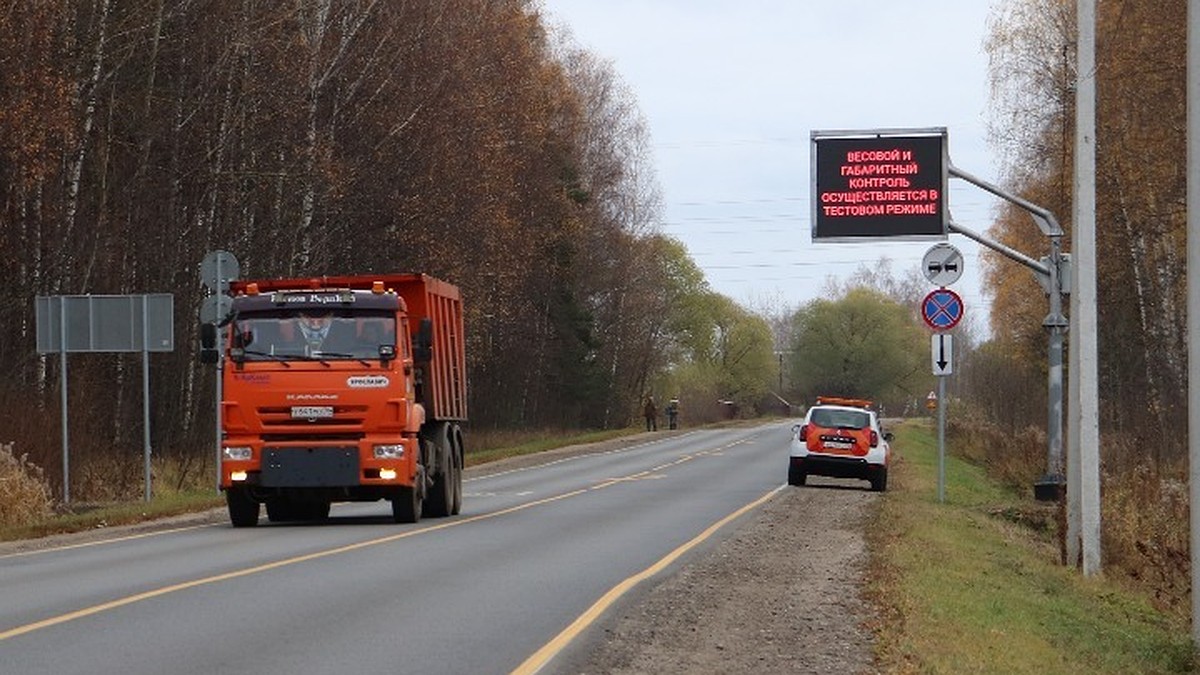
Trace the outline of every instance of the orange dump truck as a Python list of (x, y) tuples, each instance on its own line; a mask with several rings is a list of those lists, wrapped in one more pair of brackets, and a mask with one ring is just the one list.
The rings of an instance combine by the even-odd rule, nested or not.
[[(395, 522), (415, 522), (423, 516), (457, 515), (462, 505), (463, 434), (460, 425), (466, 421), (466, 383), (462, 301), (457, 287), (422, 274), (390, 274), (232, 282), (230, 307), (222, 337), (226, 357), (221, 405), (223, 435), (220, 480), (234, 527), (256, 526), (262, 504), (270, 521), (326, 519), (332, 502), (390, 500)], [(216, 332), (209, 328), (201, 360), (216, 361)]]

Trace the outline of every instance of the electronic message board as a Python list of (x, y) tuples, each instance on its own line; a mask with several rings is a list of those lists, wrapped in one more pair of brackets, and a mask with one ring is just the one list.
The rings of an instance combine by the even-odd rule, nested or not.
[(879, 237), (944, 238), (947, 233), (946, 187), (948, 166), (945, 128), (928, 129), (824, 132), (812, 132), (812, 240), (860, 240)]

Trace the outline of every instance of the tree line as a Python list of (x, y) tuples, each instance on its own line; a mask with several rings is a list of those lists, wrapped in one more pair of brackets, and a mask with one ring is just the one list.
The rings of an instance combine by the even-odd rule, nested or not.
[[(1101, 415), (1110, 438), (1134, 439), (1154, 459), (1177, 459), (1185, 452), (1185, 436), (1174, 431), (1186, 427), (1186, 342), (1183, 318), (1185, 290), (1185, 99), (1186, 3), (1174, 0), (1098, 2), (1097, 49), (1097, 210), (1096, 217)], [(1069, 234), (1071, 230), (1075, 100), (1075, 42), (1077, 34), (1073, 3), (1062, 0), (1025, 0), (1007, 5), (995, 15), (988, 46), (992, 58), (994, 142), (1005, 159), (1006, 181), (1024, 196), (1056, 213)], [(1044, 295), (1030, 274), (1012, 274), (1008, 263), (992, 256), (987, 279), (996, 293), (992, 318), (993, 333), (1014, 360), (1044, 362)], [(1045, 241), (1023, 213), (1011, 208), (1001, 213), (992, 230), (1001, 240), (1027, 251), (1046, 251)]]
[[(1020, 195), (1053, 211), (1069, 234), (1072, 228), (1076, 82), (1094, 74), (1096, 87), (1096, 219), (1100, 420), (1104, 555), (1106, 567), (1153, 587), (1156, 602), (1184, 609), (1188, 594), (1187, 416), (1186, 255), (1186, 3), (1181, 0), (1101, 0), (1097, 4), (1096, 73), (1076, 73), (1077, 22), (1075, 2), (1068, 0), (1019, 0), (995, 8), (986, 45), (991, 58), (993, 142), (1004, 161), (1004, 182)], [(1009, 262), (991, 255), (986, 276), (993, 293), (992, 340), (977, 352), (963, 393), (988, 414), (992, 429), (973, 429), (993, 463), (1041, 462), (1043, 438), (1029, 432), (1044, 427), (1046, 378), (1045, 335), (1040, 323), (1046, 312), (1045, 296), (1030, 274), (1014, 274)], [(1046, 242), (1024, 213), (1008, 207), (999, 214), (990, 232), (1004, 243), (1024, 251), (1046, 251)]]
[[(212, 443), (214, 376), (195, 361), (202, 289), (198, 267), (206, 252), (223, 248), (238, 257), (244, 278), (421, 271), (458, 284), (464, 293), (472, 424), (486, 427), (618, 427), (629, 423), (646, 393), (693, 397), (693, 419), (712, 414), (712, 400), (733, 397), (750, 407), (775, 378), (772, 342), (766, 323), (711, 290), (681, 244), (656, 232), (662, 204), (651, 160), (648, 130), (633, 97), (609, 66), (552, 28), (533, 0), (457, 0), (450, 3), (312, 0), (284, 3), (243, 0), (1, 0), (0, 9), (0, 264), (9, 274), (0, 292), (0, 369), (0, 422), (6, 436), (58, 481), (58, 360), (35, 353), (35, 295), (172, 293), (175, 351), (151, 356), (152, 442), (155, 452), (203, 462)], [(82, 459), (72, 485), (115, 483), (86, 458), (112, 457), (141, 447), (140, 356), (78, 353), (70, 357), (69, 401), (72, 449)]]

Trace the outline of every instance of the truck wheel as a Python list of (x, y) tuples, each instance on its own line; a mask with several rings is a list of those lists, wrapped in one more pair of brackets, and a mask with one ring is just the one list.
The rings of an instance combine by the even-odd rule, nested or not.
[(328, 519), (331, 505), (329, 501), (316, 501), (304, 504), (300, 518), (305, 520), (322, 521)]
[(426, 514), (432, 517), (445, 517), (454, 513), (454, 485), (459, 480), (458, 472), (452, 457), (448, 457), (443, 472), (437, 475), (426, 498), (427, 506)]
[(391, 500), (394, 523), (415, 523), (420, 520), (422, 513), (422, 500), (417, 489), (413, 487), (401, 487)]
[(446, 517), (453, 513), (454, 485), (456, 478), (454, 451), (450, 441), (447, 425), (441, 423), (435, 431), (430, 441), (441, 471), (434, 476), (434, 480), (426, 497), (428, 515), (434, 517)]
[(229, 488), (225, 492), (228, 509), (231, 522), (234, 527), (253, 527), (257, 525), (260, 510), (259, 505), (244, 488)]
[(455, 425), (453, 436), (452, 452), (454, 460), (455, 469), (455, 477), (453, 489), (453, 495), (451, 515), (456, 515), (460, 514), (463, 500), (463, 476), (465, 453), (463, 447), (461, 430)]
[(267, 517), (270, 522), (285, 522), (299, 519), (297, 513), (298, 509), (294, 503), (284, 498), (277, 498), (275, 499), (268, 499), (265, 504), (266, 506)]
[(887, 468), (882, 468), (877, 477), (871, 480), (871, 487), (872, 491), (881, 492), (886, 491), (887, 485)]

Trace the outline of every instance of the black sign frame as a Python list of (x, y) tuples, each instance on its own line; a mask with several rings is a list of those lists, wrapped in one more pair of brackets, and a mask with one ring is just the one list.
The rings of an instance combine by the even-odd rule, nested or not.
[(861, 241), (876, 238), (897, 238), (917, 240), (947, 239), (949, 212), (947, 201), (949, 168), (946, 128), (849, 131), (812, 131), (811, 163), (812, 241)]

